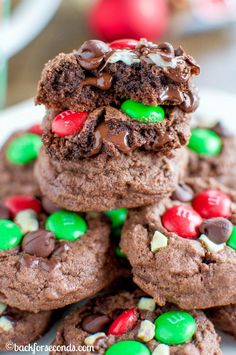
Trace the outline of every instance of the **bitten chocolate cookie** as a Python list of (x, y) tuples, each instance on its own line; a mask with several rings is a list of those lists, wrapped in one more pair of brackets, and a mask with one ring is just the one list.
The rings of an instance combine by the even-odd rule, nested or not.
[(192, 129), (192, 133), (188, 147), (189, 147), (189, 155), (190, 159), (189, 166), (189, 176), (213, 177), (227, 186), (234, 188), (236, 187), (236, 160), (234, 152), (236, 149), (236, 136), (219, 122), (214, 125), (206, 127), (202, 125)]
[(130, 42), (122, 40), (115, 43), (107, 44), (97, 40), (88, 40), (78, 50), (68, 54), (61, 53), (55, 58), (47, 63), (44, 69), (38, 86), (37, 103), (45, 105), (48, 111), (44, 121), (44, 128), (43, 141), (48, 153), (54, 158), (61, 160), (77, 160), (81, 158), (95, 156), (100, 152), (104, 151), (110, 156), (117, 156), (119, 152), (130, 154), (137, 149), (157, 152), (166, 155), (171, 155), (171, 151), (186, 144), (189, 137), (189, 112), (196, 110), (198, 103), (198, 99), (195, 88), (191, 84), (192, 77), (199, 74), (199, 68), (191, 56), (186, 54), (182, 48), (174, 49), (170, 43), (155, 44), (144, 40)]
[(19, 193), (34, 194), (38, 193), (38, 185), (33, 177), (33, 170), (35, 161), (38, 155), (38, 152), (41, 146), (41, 136), (42, 132), (39, 125), (36, 125), (31, 127), (28, 131), (19, 131), (12, 134), (0, 150), (0, 198), (4, 197), (10, 194)]
[(196, 178), (187, 180), (186, 184), (180, 185), (171, 198), (163, 200), (155, 205), (130, 211), (122, 233), (121, 244), (121, 249), (126, 255), (131, 264), (135, 282), (146, 292), (153, 297), (160, 306), (168, 302), (174, 303), (184, 309), (202, 309), (236, 303), (236, 228), (235, 209), (236, 195), (234, 191), (229, 190), (212, 179), (205, 179)]
[(51, 323), (52, 312), (50, 311), (41, 312), (36, 314), (18, 310), (18, 309), (7, 306), (6, 304), (0, 303), (0, 351), (13, 351), (13, 348), (9, 348), (10, 344), (21, 345), (26, 345), (33, 341), (39, 339), (48, 329)]
[[(201, 311), (196, 311), (186, 312), (179, 309), (175, 306), (170, 305), (163, 308), (157, 307), (154, 300), (137, 290), (133, 293), (127, 292), (121, 292), (117, 294), (102, 297), (98, 297), (75, 311), (65, 319), (58, 331), (53, 345), (58, 346), (73, 346), (76, 350), (83, 346), (84, 350), (80, 354), (119, 355), (137, 354), (144, 355), (180, 354), (191, 355), (195, 354), (208, 355), (217, 355), (221, 354), (219, 343), (220, 339), (217, 335), (212, 324)], [(62, 354), (70, 354), (66, 351), (52, 352), (51, 355)], [(86, 351), (85, 346), (91, 349)], [(71, 354), (79, 353), (75, 351)]]
[(110, 234), (110, 226), (107, 220), (102, 215), (91, 213), (81, 215), (64, 210), (60, 210), (46, 199), (39, 200), (32, 196), (16, 195), (5, 199), (1, 205), (0, 212), (0, 282), (1, 286), (0, 301), (23, 310), (34, 312), (59, 308), (93, 295), (108, 285), (118, 274), (118, 268), (114, 254), (114, 247), (111, 243)]
[(61, 162), (57, 160), (52, 159), (46, 154), (45, 149), (41, 150), (36, 166), (35, 174), (38, 180), (42, 193), (55, 203), (60, 206), (67, 209), (77, 211), (102, 211), (124, 207), (129, 208), (153, 203), (169, 195), (176, 188), (179, 178), (183, 175), (186, 170), (187, 158), (187, 151), (183, 148), (176, 152), (176, 156), (172, 159), (162, 158), (158, 158), (155, 153), (140, 152), (136, 151), (130, 156), (122, 154), (116, 159), (110, 158), (107, 154), (103, 153), (92, 159), (85, 159), (74, 162), (68, 161)]
[(227, 306), (214, 308), (207, 310), (206, 314), (211, 320), (214, 324), (216, 328), (231, 335), (235, 338), (236, 338), (236, 305), (231, 305)]

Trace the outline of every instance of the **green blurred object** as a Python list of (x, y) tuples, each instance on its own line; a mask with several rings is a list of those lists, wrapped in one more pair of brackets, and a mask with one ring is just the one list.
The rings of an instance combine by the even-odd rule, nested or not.
[[(2, 57), (0, 53), (0, 109), (4, 107), (6, 97), (7, 79), (8, 67), (7, 60), (3, 58)], [(0, 22), (4, 22), (9, 18), (11, 1), (9, 0), (1, 0), (0, 5)]]
[(194, 128), (196, 129), (192, 129), (190, 140), (188, 146), (191, 150), (200, 155), (209, 156), (216, 156), (220, 154), (222, 147), (222, 142), (221, 138), (217, 133), (210, 129), (204, 128)]
[(124, 223), (126, 219), (128, 212), (129, 211), (125, 208), (121, 208), (119, 209), (107, 211), (105, 213), (108, 217), (110, 220), (112, 224), (112, 229), (114, 229), (118, 227), (121, 227)]

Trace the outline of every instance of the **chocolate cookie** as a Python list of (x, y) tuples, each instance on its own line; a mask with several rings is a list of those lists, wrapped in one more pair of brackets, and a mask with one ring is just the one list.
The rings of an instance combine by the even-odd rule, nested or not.
[(55, 203), (66, 209), (77, 211), (102, 211), (124, 207), (129, 208), (153, 203), (170, 194), (175, 189), (180, 177), (186, 171), (187, 157), (186, 150), (182, 149), (176, 152), (176, 156), (172, 159), (162, 158), (158, 158), (155, 153), (150, 153), (139, 151), (135, 151), (129, 156), (122, 154), (116, 159), (110, 158), (107, 154), (103, 153), (92, 159), (85, 159), (74, 162), (68, 161), (61, 162), (51, 158), (46, 154), (45, 149), (42, 149), (37, 162), (35, 171), (42, 193)]
[(117, 156), (119, 152), (130, 154), (137, 149), (157, 152), (166, 155), (170, 155), (172, 150), (178, 148), (187, 143), (189, 136), (189, 112), (196, 110), (198, 103), (198, 99), (195, 88), (191, 84), (192, 77), (199, 74), (199, 68), (193, 59), (180, 48), (175, 50), (170, 43), (155, 44), (144, 40), (131, 42), (119, 41), (118, 45), (109, 44), (96, 40), (88, 40), (78, 50), (68, 54), (61, 53), (47, 64), (44, 69), (38, 86), (37, 103), (45, 105), (48, 110), (44, 123), (43, 141), (48, 153), (54, 158), (61, 160), (77, 160), (81, 158), (93, 156), (104, 151), (111, 156)]
[(236, 338), (236, 305), (231, 305), (227, 306), (214, 308), (207, 310), (207, 315), (211, 320), (214, 324), (216, 328), (233, 336)]
[(0, 282), (1, 286), (0, 301), (22, 310), (34, 312), (59, 308), (93, 295), (109, 284), (118, 274), (118, 267), (110, 237), (110, 226), (107, 220), (100, 214), (89, 213), (81, 215), (63, 210), (59, 210), (45, 199), (39, 200), (32, 196), (14, 195), (4, 200), (0, 208), (0, 232), (1, 236), (0, 247)]
[(189, 176), (213, 177), (222, 183), (230, 187), (235, 188), (236, 186), (236, 160), (234, 152), (236, 149), (236, 138), (234, 134), (224, 127), (222, 123), (218, 122), (213, 126), (199, 126), (192, 129), (192, 135), (189, 144), (189, 155), (190, 159), (189, 166)]
[[(53, 345), (58, 346), (72, 346), (76, 349), (83, 349), (82, 354), (105, 354), (110, 355), (143, 354), (141, 355), (180, 354), (191, 355), (195, 354), (208, 355), (217, 355), (221, 354), (219, 343), (220, 339), (217, 335), (212, 324), (201, 311), (196, 311), (186, 312), (179, 309), (175, 306), (170, 305), (162, 308), (155, 305), (155, 301), (138, 290), (134, 292), (122, 292), (115, 294), (96, 298), (88, 303), (83, 307), (76, 310), (64, 320), (58, 331)], [(66, 351), (51, 352), (52, 355), (70, 353)], [(79, 353), (73, 350), (72, 354)]]
[(134, 281), (146, 292), (153, 297), (160, 306), (168, 302), (174, 303), (184, 309), (202, 309), (236, 303), (236, 293), (235, 289), (236, 275), (236, 233), (235, 220), (236, 212), (235, 208), (236, 196), (235, 192), (228, 189), (211, 179), (205, 179), (196, 178), (187, 180), (186, 184), (180, 185), (171, 198), (165, 199), (155, 205), (130, 211), (122, 233), (121, 244), (121, 250), (125, 253), (133, 268)]
[(38, 186), (33, 176), (33, 172), (34, 164), (41, 146), (41, 138), (40, 133), (42, 133), (39, 126), (35, 125), (27, 131), (19, 131), (12, 134), (0, 150), (0, 198), (4, 197), (10, 194), (18, 193), (29, 194), (36, 194), (38, 191)]
[(6, 304), (0, 303), (0, 351), (13, 351), (13, 348), (10, 348), (11, 345), (26, 345), (33, 341), (39, 339), (48, 329), (50, 325), (51, 321), (52, 312), (48, 311), (37, 313), (37, 314), (19, 310), (8, 306)]

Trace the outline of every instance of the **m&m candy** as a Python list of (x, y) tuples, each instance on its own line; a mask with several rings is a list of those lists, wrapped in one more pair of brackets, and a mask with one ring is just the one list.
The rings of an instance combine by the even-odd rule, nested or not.
[(192, 130), (190, 140), (188, 146), (189, 148), (195, 152), (200, 155), (212, 156), (216, 156), (220, 154), (222, 147), (222, 141), (220, 136), (215, 132), (209, 129), (203, 128), (196, 128)]
[(42, 145), (41, 138), (39, 135), (31, 133), (26, 133), (19, 136), (12, 141), (7, 147), (6, 152), (6, 156), (9, 162), (13, 164), (20, 165), (28, 164), (29, 163), (33, 161), (37, 158), (39, 151)]
[(202, 219), (200, 215), (190, 206), (186, 205), (177, 205), (179, 206), (174, 206), (166, 210), (162, 217), (162, 221), (163, 225), (168, 231), (173, 232), (180, 236), (184, 238), (195, 239), (198, 235), (198, 228), (202, 223)]
[(128, 116), (136, 120), (147, 123), (155, 123), (163, 121), (165, 117), (165, 113), (164, 109), (160, 106), (154, 106), (146, 105), (129, 99), (122, 103), (121, 108)]
[(177, 345), (182, 344), (187, 342), (191, 339), (194, 334), (196, 330), (196, 323), (193, 317), (190, 313), (183, 311), (179, 311), (171, 311), (164, 313), (158, 317), (155, 321), (155, 325), (156, 327), (155, 332), (155, 336), (156, 340), (162, 343), (169, 345)]
[(110, 47), (115, 50), (118, 49), (135, 49), (138, 43), (139, 42), (133, 39), (119, 39), (114, 41), (109, 44)]
[(112, 228), (114, 229), (122, 226), (124, 223), (126, 219), (128, 212), (129, 211), (125, 208), (121, 208), (119, 209), (118, 209), (107, 211), (105, 213), (108, 217), (110, 220), (112, 224)]
[(109, 334), (116, 335), (120, 335), (124, 334), (128, 331), (132, 329), (135, 325), (138, 319), (139, 314), (135, 308), (131, 308), (133, 309), (129, 309), (121, 313), (113, 322), (109, 328), (108, 333)]
[(41, 136), (43, 133), (42, 127), (41, 124), (34, 124), (34, 125), (30, 127), (28, 131), (31, 133)]
[(0, 237), (1, 235), (0, 242), (0, 250), (5, 250), (13, 248), (19, 245), (23, 236), (23, 234), (21, 230), (18, 226), (18, 225), (11, 221), (6, 219), (0, 219)]
[(149, 349), (143, 343), (133, 340), (124, 340), (111, 345), (105, 354), (108, 355), (150, 355), (151, 353)]
[(65, 137), (77, 133), (82, 129), (85, 122), (88, 116), (88, 112), (76, 112), (71, 110), (67, 110), (55, 116), (52, 122), (52, 132), (61, 137)]
[(5, 199), (4, 204), (8, 209), (12, 217), (13, 217), (18, 213), (21, 211), (25, 210), (30, 209), (36, 212), (36, 214), (39, 214), (41, 210), (41, 205), (40, 201), (35, 198), (31, 196), (25, 195), (14, 195)]
[(59, 239), (63, 239), (71, 241), (74, 241), (81, 237), (82, 235), (86, 233), (87, 229), (87, 225), (84, 219), (77, 214), (77, 213), (66, 211), (57, 211), (55, 212), (49, 216), (46, 222), (46, 229), (52, 231), (56, 238)]
[(192, 204), (193, 208), (204, 218), (222, 217), (227, 218), (231, 215), (231, 204), (232, 202), (228, 195), (221, 191), (220, 190), (210, 189), (211, 190), (206, 190), (201, 192), (193, 199)]

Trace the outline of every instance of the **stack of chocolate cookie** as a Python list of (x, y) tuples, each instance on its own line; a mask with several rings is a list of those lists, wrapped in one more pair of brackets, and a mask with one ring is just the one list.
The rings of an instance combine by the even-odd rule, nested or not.
[[(2, 195), (0, 230), (3, 236), (0, 254), (0, 301), (23, 312), (48, 312), (92, 296), (94, 298), (68, 316), (59, 328), (54, 344), (57, 348), (52, 354), (162, 355), (175, 354), (220, 354), (219, 339), (211, 322), (201, 310), (211, 309), (208, 314), (223, 330), (230, 331), (226, 320), (235, 310), (231, 304), (236, 304), (235, 282), (236, 278), (236, 226), (235, 193), (211, 179), (187, 178), (188, 153), (185, 147), (190, 137), (190, 115), (198, 107), (198, 97), (191, 78), (199, 73), (199, 68), (192, 57), (186, 54), (181, 47), (175, 49), (168, 43), (156, 44), (143, 40), (120, 40), (109, 44), (96, 40), (88, 40), (79, 49), (68, 54), (62, 53), (45, 65), (38, 87), (36, 103), (45, 105), (46, 111), (42, 126), (42, 147), (39, 152), (39, 145), (31, 144), (29, 150), (36, 149), (38, 157), (34, 172), (41, 189), (21, 190)], [(28, 163), (27, 174), (32, 172), (34, 159), (24, 159), (24, 146), (22, 142), (14, 145), (14, 139), (6, 144), (2, 152), (3, 170), (11, 173), (12, 164), (17, 164), (22, 175)], [(98, 296), (97, 292), (106, 289), (106, 294)]]

